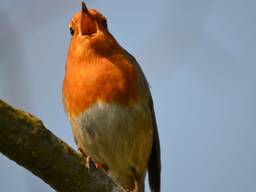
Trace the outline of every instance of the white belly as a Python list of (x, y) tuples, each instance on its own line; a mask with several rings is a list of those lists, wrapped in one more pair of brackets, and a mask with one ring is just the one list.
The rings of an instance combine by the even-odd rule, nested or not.
[(75, 120), (75, 124), (77, 125), (77, 131), (81, 140), (80, 144), (83, 150), (94, 160), (99, 163), (107, 165), (109, 169), (108, 174), (118, 183), (124, 186), (130, 186), (131, 182), (134, 182), (134, 170), (143, 175), (147, 168), (147, 163), (151, 152), (153, 136), (153, 129), (151, 115), (148, 105), (144, 102), (134, 105), (131, 107), (114, 104), (108, 104), (101, 102), (99, 102), (88, 109)]

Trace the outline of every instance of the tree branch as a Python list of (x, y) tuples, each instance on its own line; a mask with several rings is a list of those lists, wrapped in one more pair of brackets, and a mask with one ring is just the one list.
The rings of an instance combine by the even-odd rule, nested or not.
[(43, 123), (37, 118), (26, 112), (15, 109), (1, 100), (0, 101), (0, 152), (35, 174), (57, 191), (62, 192), (94, 192), (121, 191), (103, 172), (92, 168), (88, 171), (85, 166), (82, 157), (68, 145), (58, 138), (44, 127)]

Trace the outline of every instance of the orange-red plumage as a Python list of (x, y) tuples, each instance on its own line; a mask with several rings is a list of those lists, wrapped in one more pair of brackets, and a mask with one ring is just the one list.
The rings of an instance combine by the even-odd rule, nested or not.
[(120, 56), (111, 58), (111, 59), (119, 61), (118, 65), (114, 65), (107, 59), (96, 55), (93, 61), (99, 63), (96, 65), (87, 61), (82, 60), (73, 65), (72, 57), (67, 63), (67, 72), (66, 76), (65, 81), (64, 93), (66, 97), (65, 103), (69, 111), (70, 115), (77, 115), (85, 109), (90, 106), (96, 101), (100, 100), (106, 102), (117, 102), (126, 105), (133, 101), (137, 99), (138, 88), (135, 83), (137, 76), (133, 67), (133, 66)]

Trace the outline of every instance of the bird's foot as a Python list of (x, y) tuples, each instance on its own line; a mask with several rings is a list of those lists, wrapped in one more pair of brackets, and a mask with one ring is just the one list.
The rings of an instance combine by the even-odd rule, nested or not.
[(78, 148), (79, 151), (82, 155), (85, 162), (85, 165), (88, 170), (90, 169), (91, 165), (94, 165), (97, 169), (101, 169), (107, 172), (108, 170), (108, 166), (102, 163), (98, 163), (92, 160), (92, 158), (85, 153), (84, 152), (81, 148)]
[(91, 166), (92, 163), (93, 165), (93, 162), (90, 156), (86, 155), (86, 153), (84, 153), (84, 151), (80, 148), (78, 148), (78, 149), (82, 156), (85, 163), (86, 168), (89, 170)]

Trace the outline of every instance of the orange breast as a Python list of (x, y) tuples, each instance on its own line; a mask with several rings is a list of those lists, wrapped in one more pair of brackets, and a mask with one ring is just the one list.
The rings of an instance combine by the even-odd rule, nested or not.
[(65, 76), (63, 89), (64, 103), (66, 110), (70, 117), (76, 116), (98, 101), (101, 101), (111, 103), (117, 103), (127, 105), (132, 102), (136, 101), (138, 97), (138, 91), (136, 70), (132, 64), (126, 59), (121, 55), (117, 55), (110, 58), (101, 57), (90, 58), (90, 60), (79, 61), (72, 58), (69, 59), (66, 68), (66, 76)]

